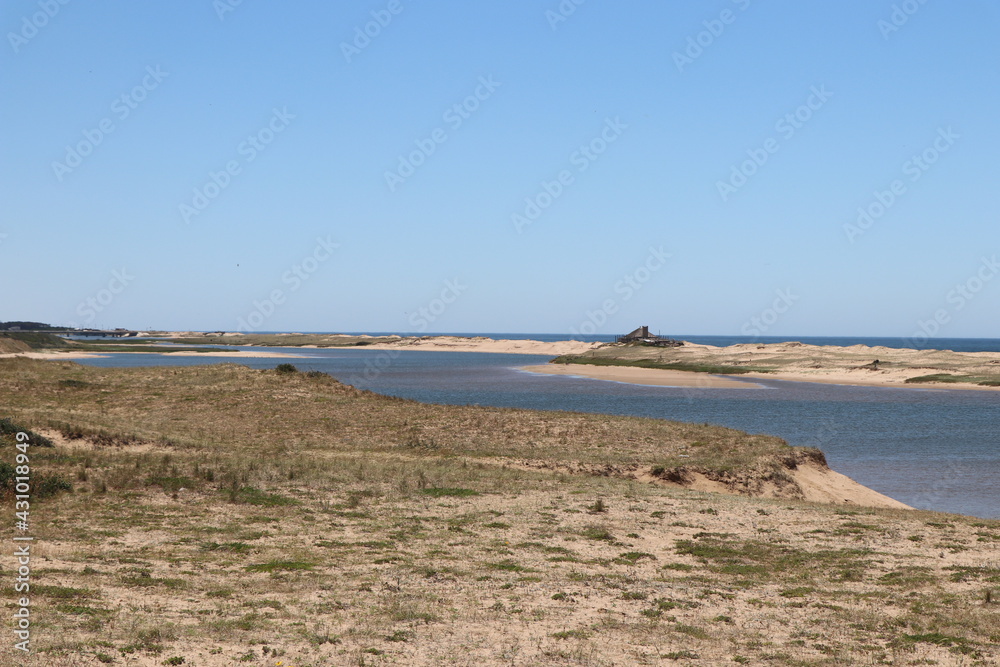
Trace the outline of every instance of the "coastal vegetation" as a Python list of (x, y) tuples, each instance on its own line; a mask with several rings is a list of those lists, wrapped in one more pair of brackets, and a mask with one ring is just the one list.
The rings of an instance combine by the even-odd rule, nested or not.
[(75, 340), (51, 333), (18, 332), (0, 332), (0, 354), (34, 351), (87, 352), (109, 353), (113, 352), (162, 353), (166, 351), (176, 352), (212, 352), (213, 348), (201, 347), (187, 347), (180, 345), (172, 345), (167, 351), (161, 341), (152, 341), (144, 339), (126, 338)]
[(1000, 386), (1000, 354), (985, 352), (957, 352), (948, 350), (871, 347), (860, 345), (844, 347), (810, 345), (792, 341), (766, 344), (745, 343), (722, 347), (688, 343), (675, 347), (660, 347), (629, 343), (609, 344), (578, 354), (563, 355), (553, 359), (551, 363), (603, 366), (621, 366), (727, 375), (758, 375), (788, 380), (900, 386), (907, 384), (941, 384), (992, 387)]
[(321, 348), (330, 347), (354, 347), (371, 345), (381, 343), (392, 343), (401, 339), (397, 336), (354, 336), (334, 334), (260, 334), (252, 333), (235, 336), (210, 333), (195, 335), (183, 335), (169, 338), (170, 341), (179, 344), (241, 345), (293, 347), (312, 346)]
[(772, 368), (753, 366), (740, 366), (685, 362), (677, 361), (671, 362), (652, 359), (634, 359), (591, 355), (562, 355), (549, 362), (555, 364), (577, 364), (601, 366), (623, 366), (715, 374), (736, 375), (750, 373), (766, 373), (771, 372)]
[(11, 331), (0, 332), (0, 353), (24, 351), (29, 350), (50, 350), (71, 348), (72, 344), (64, 338), (50, 333), (42, 333)]
[(933, 374), (908, 378), (905, 382), (910, 384), (931, 383), (960, 383), (975, 384), (983, 386), (1000, 386), (1000, 377), (979, 376), (950, 374), (944, 373)]
[[(18, 429), (32, 430), (32, 473), (64, 482), (32, 503), (34, 656), (24, 665), (319, 665), (437, 664), (530, 665), (681, 664), (858, 665), (995, 664), (1000, 658), (1000, 569), (996, 561), (1000, 522), (918, 511), (799, 501), (796, 468), (825, 469), (820, 451), (790, 447), (777, 438), (712, 426), (627, 417), (418, 403), (357, 390), (321, 373), (251, 369), (236, 365), (115, 369), (17, 358), (0, 360), (0, 436), (7, 452)], [(711, 477), (729, 494), (700, 492), (682, 482), (694, 472)], [(0, 563), (9, 582), (13, 573), (9, 561)]]

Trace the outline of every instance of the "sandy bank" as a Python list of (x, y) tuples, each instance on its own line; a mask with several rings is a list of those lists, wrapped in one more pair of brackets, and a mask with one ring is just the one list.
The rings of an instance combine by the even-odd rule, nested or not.
[(523, 367), (519, 370), (542, 374), (590, 378), (600, 380), (621, 382), (640, 385), (680, 387), (711, 388), (739, 388), (743, 389), (760, 388), (759, 384), (737, 380), (730, 377), (691, 372), (620, 366), (595, 366), (579, 364), (548, 364)]
[(812, 465), (802, 465), (792, 472), (792, 476), (803, 492), (804, 500), (832, 504), (856, 504), (862, 506), (907, 509), (913, 508), (861, 484), (846, 476), (831, 469)]
[(753, 497), (793, 499), (826, 504), (908, 510), (913, 508), (861, 484), (846, 476), (831, 469), (822, 461), (799, 459), (793, 467), (785, 467), (785, 480), (780, 484), (768, 479), (768, 474), (720, 475), (694, 468), (683, 467), (663, 472), (641, 465), (622, 465), (522, 459), (496, 459), (494, 464), (526, 470), (546, 470), (571, 474), (630, 479), (655, 485), (686, 489), (692, 491)]
[[(688, 343), (676, 348), (662, 348), (639, 346), (607, 345), (583, 354), (603, 361), (633, 363), (641, 361), (698, 366), (735, 367), (751, 371), (738, 377), (847, 385), (921, 389), (936, 389), (995, 391), (1000, 387), (979, 385), (979, 381), (1000, 380), (1000, 352), (960, 352), (930, 349), (924, 350), (857, 345), (844, 347), (810, 345), (792, 341), (772, 344), (739, 344), (725, 347)], [(955, 376), (973, 379), (965, 382), (932, 382), (906, 383), (910, 379), (935, 375)]]
[[(787, 471), (793, 485), (781, 486), (765, 483), (753, 493), (742, 491), (710, 478), (705, 474), (693, 472), (684, 481), (674, 485), (698, 491), (779, 498), (795, 498), (807, 501), (838, 505), (855, 505), (859, 506), (898, 509), (912, 509), (911, 507), (861, 484), (846, 476), (822, 465), (810, 463), (798, 465), (794, 470)], [(639, 476), (640, 480), (653, 481), (652, 476)], [(654, 480), (663, 484), (663, 479)]]
[(437, 336), (421, 338), (402, 338), (397, 342), (366, 345), (356, 349), (386, 349), (440, 351), (451, 351), (548, 355), (579, 354), (599, 347), (602, 343), (590, 343), (572, 340), (551, 342), (533, 340), (493, 339), (482, 337)]
[(91, 358), (99, 358), (108, 356), (108, 353), (80, 352), (44, 351), (46, 352), (24, 352), (0, 354), (0, 358), (13, 358), (17, 357), (33, 359), (48, 360), (69, 360)]

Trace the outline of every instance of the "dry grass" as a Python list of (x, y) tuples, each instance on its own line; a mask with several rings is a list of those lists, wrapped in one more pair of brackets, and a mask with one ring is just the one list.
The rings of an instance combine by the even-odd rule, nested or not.
[(340, 347), (363, 346), (381, 343), (397, 342), (400, 338), (395, 336), (379, 337), (318, 334), (296, 334), (292, 333), (276, 334), (245, 334), (237, 336), (225, 336), (208, 333), (194, 335), (172, 335), (169, 340), (176, 343), (183, 344), (244, 345), (294, 347), (307, 345), (321, 347)]
[[(791, 451), (780, 440), (713, 427), (628, 418), (420, 404), (358, 391), (323, 376), (260, 371), (234, 366), (102, 370), (68, 363), (1, 360), (0, 406), (19, 423), (54, 437), (57, 447), (33, 449), (34, 470), (73, 480), (74, 491), (39, 501), (32, 508), (37, 560), (33, 574), (35, 665), (358, 665), (530, 665), (695, 664), (845, 665), (994, 664), (999, 658), (1000, 522), (920, 512), (842, 509), (793, 501), (704, 494), (616, 477), (567, 472), (569, 462), (592, 474), (594, 466), (671, 465), (680, 451), (731, 471), (748, 470)], [(553, 461), (554, 470), (527, 470), (512, 463), (525, 459)], [(10, 633), (2, 634), (0, 651), (10, 655)], [(9, 583), (13, 567), (8, 555), (1, 574)]]

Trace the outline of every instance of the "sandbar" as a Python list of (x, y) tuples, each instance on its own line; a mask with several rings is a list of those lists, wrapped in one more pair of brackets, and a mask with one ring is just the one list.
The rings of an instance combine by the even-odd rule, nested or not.
[(493, 339), (481, 337), (434, 336), (417, 338), (402, 338), (395, 342), (387, 343), (377, 343), (349, 349), (378, 350), (394, 350), (452, 351), (520, 354), (554, 355), (579, 354), (600, 347), (602, 343), (568, 340), (551, 342), (526, 339)]
[(738, 380), (730, 377), (682, 371), (620, 366), (598, 366), (578, 364), (548, 364), (521, 367), (520, 370), (542, 374), (581, 377), (600, 380), (620, 382), (639, 385), (700, 388), (732, 388), (747, 389), (762, 388), (759, 384)]

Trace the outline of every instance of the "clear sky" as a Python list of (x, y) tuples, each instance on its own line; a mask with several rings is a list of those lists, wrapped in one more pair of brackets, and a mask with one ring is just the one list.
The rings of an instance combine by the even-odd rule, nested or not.
[(1000, 302), (998, 211), (1000, 165), (1000, 9), (989, 0), (701, 1), (694, 2), (567, 0), (288, 2), (187, 0), (176, 2), (8, 0), (0, 11), (4, 43), (0, 49), (0, 184), (0, 317), (85, 326), (214, 330), (541, 332), (621, 333), (645, 323), (665, 334), (831, 335), (997, 337)]

